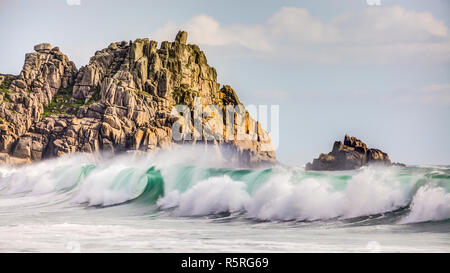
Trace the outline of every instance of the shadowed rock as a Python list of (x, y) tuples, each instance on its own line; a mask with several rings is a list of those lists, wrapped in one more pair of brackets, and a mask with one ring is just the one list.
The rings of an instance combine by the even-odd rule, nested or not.
[[(336, 141), (331, 152), (327, 154), (320, 154), (319, 158), (313, 160), (313, 162), (306, 165), (307, 170), (325, 171), (348, 170), (358, 169), (369, 164), (378, 164), (388, 166), (392, 164), (388, 155), (380, 150), (376, 149), (369, 149), (365, 143), (355, 137), (351, 137), (346, 134), (343, 143), (340, 141)], [(402, 165), (404, 164), (395, 163), (395, 165)]]
[(188, 35), (187, 32), (183, 31), (179, 31), (177, 35), (176, 34), (176, 38), (175, 41), (180, 43), (181, 44), (186, 44)]

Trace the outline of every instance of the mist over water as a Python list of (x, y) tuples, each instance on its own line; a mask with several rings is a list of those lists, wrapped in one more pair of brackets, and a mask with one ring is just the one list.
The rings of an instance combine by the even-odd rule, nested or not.
[(372, 251), (371, 242), (377, 242), (377, 251), (450, 251), (450, 167), (434, 166), (382, 167), (371, 166), (354, 171), (330, 172), (306, 172), (302, 167), (277, 166), (269, 168), (244, 169), (220, 156), (197, 147), (183, 147), (175, 150), (146, 155), (126, 154), (110, 158), (79, 154), (45, 161), (21, 167), (0, 166), (0, 251), (88, 251), (250, 251)]

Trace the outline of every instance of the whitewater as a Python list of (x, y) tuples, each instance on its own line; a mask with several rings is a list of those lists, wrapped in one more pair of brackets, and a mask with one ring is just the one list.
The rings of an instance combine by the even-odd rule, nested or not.
[(151, 154), (125, 154), (114, 157), (76, 154), (19, 167), (0, 166), (0, 252), (424, 252), (450, 252), (450, 166), (422, 166), (394, 167), (372, 166), (352, 171), (326, 172), (310, 172), (301, 167), (279, 165), (271, 167), (243, 168), (221, 156), (199, 148), (182, 147), (174, 150)]

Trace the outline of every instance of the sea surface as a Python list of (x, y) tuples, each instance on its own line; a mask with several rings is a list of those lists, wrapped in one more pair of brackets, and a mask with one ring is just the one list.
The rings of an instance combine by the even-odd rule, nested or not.
[(266, 168), (243, 169), (228, 163), (227, 159), (194, 149), (182, 149), (150, 155), (127, 154), (110, 158), (84, 155), (75, 155), (44, 161), (21, 167), (0, 166), (0, 252), (450, 252), (450, 166), (367, 167), (353, 171), (331, 172), (306, 172), (303, 167), (281, 166)]

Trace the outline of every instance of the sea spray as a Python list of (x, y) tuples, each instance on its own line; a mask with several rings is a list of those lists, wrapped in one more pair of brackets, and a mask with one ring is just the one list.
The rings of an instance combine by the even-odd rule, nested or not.
[(79, 155), (74, 155), (15, 168), (7, 167), (0, 167), (0, 207), (9, 204), (20, 204), (27, 207), (61, 205), (95, 206), (105, 207), (121, 204), (151, 206), (156, 204), (161, 212), (169, 210), (171, 215), (177, 217), (194, 217), (237, 212), (245, 219), (261, 221), (311, 221), (340, 220), (386, 214), (400, 210), (402, 214), (397, 224), (444, 220), (449, 218), (450, 168), (418, 167), (388, 167), (372, 166), (353, 171), (331, 172), (307, 172), (300, 168), (281, 166), (258, 169), (242, 169), (220, 160), (199, 156), (199, 151), (181, 148), (174, 152), (164, 152), (154, 155), (136, 155), (126, 154), (112, 158), (96, 158)]
[(157, 205), (164, 209), (172, 207), (177, 207), (176, 212), (177, 216), (198, 216), (218, 214), (228, 212), (232, 213), (233, 212), (244, 211), (246, 204), (250, 201), (250, 197), (245, 189), (246, 185), (242, 182), (237, 182), (226, 176), (220, 177), (211, 177), (197, 184), (185, 192), (181, 194), (177, 191), (173, 191), (165, 198), (160, 199)]
[(421, 222), (434, 221), (446, 219), (450, 219), (450, 193), (446, 192), (444, 188), (438, 187), (434, 187), (430, 185), (425, 185), (418, 190), (414, 197), (410, 207), (411, 212), (403, 219), (402, 219), (400, 223), (410, 223)]

